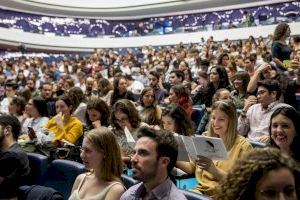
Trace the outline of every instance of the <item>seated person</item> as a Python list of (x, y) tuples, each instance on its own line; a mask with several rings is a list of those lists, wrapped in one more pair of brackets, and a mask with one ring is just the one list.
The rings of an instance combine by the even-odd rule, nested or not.
[(154, 129), (146, 127), (142, 127), (137, 131), (138, 133), (137, 137), (138, 139), (134, 148), (134, 153), (131, 159), (132, 165), (133, 174), (133, 178), (139, 180), (141, 182), (131, 187), (121, 196), (120, 200), (147, 199), (167, 199), (186, 200), (186, 198), (176, 187), (169, 177), (169, 174), (173, 168), (175, 164), (177, 159), (178, 149), (178, 145), (174, 137), (171, 133), (167, 132), (162, 134)]
[(0, 144), (0, 199), (12, 199), (16, 198), (19, 186), (26, 184), (29, 176), (30, 172), (29, 162), (26, 154), (19, 145), (16, 141), (19, 136), (21, 128), (20, 122), (16, 117), (5, 115), (0, 116), (0, 139), (1, 137)]
[[(254, 96), (249, 96), (246, 102), (242, 112), (239, 117), (238, 124), (238, 129), (240, 133), (246, 136), (251, 140), (256, 142), (267, 143), (270, 141), (269, 133), (269, 129), (270, 119), (272, 114), (277, 108), (282, 107), (290, 107), (288, 104), (280, 103), (279, 98), (281, 94), (281, 90), (278, 81), (274, 80), (270, 80), (265, 80), (258, 82), (257, 100)], [(256, 105), (256, 100), (258, 102)]]
[[(48, 115), (47, 105), (45, 101), (40, 97), (35, 97), (31, 99), (30, 99), (27, 104), (25, 108), (25, 120), (22, 127), (22, 133), (28, 133), (28, 127), (31, 127), (36, 132), (41, 130), (49, 120)], [(21, 138), (25, 137), (22, 134)]]
[(198, 184), (193, 191), (206, 195), (211, 196), (216, 193), (216, 189), (222, 179), (225, 178), (228, 172), (231, 168), (237, 159), (241, 158), (244, 154), (252, 149), (251, 144), (242, 136), (238, 134), (237, 127), (237, 116), (236, 109), (232, 101), (218, 101), (213, 104), (211, 114), (209, 127), (207, 136), (214, 137), (218, 137), (222, 139), (224, 143), (227, 150), (228, 156), (228, 160), (216, 160), (212, 161), (210, 158), (199, 156), (198, 160), (190, 162), (177, 162), (176, 166), (181, 169), (187, 173), (191, 174), (195, 173)]
[(70, 143), (75, 144), (76, 144), (78, 140), (83, 134), (83, 126), (81, 122), (75, 117), (72, 116), (73, 108), (72, 100), (67, 96), (64, 95), (60, 96), (56, 102), (56, 111), (58, 114), (51, 119), (45, 126), (45, 127), (49, 132), (54, 134), (55, 136), (54, 141), (60, 141), (65, 140)]
[(293, 159), (281, 153), (278, 149), (272, 148), (267, 148), (259, 149), (259, 148), (252, 151), (236, 163), (223, 181), (214, 199), (217, 200), (242, 200), (249, 199), (253, 200), (272, 199), (282, 199), (297, 200), (299, 197), (299, 168)]
[(76, 179), (73, 186), (72, 193), (69, 200), (86, 199), (109, 200), (119, 200), (125, 189), (121, 182), (122, 164), (120, 149), (118, 144), (115, 139), (113, 134), (108, 128), (104, 127), (100, 127), (90, 131), (85, 134), (83, 141), (82, 147), (81, 158), (86, 166), (90, 171), (86, 173), (79, 175)]

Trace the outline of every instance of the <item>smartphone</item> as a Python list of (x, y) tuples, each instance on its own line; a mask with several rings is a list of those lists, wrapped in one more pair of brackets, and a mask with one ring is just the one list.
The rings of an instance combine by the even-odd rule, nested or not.
[(36, 134), (33, 128), (32, 127), (28, 127), (28, 135), (31, 140), (33, 140), (37, 138)]
[(284, 60), (283, 63), (285, 68), (291, 68), (291, 60)]

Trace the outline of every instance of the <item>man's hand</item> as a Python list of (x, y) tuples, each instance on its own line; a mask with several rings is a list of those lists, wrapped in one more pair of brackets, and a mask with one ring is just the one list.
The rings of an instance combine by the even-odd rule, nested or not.
[(257, 97), (253, 95), (252, 95), (248, 97), (245, 102), (243, 110), (245, 112), (247, 112), (249, 108), (253, 105), (257, 103)]

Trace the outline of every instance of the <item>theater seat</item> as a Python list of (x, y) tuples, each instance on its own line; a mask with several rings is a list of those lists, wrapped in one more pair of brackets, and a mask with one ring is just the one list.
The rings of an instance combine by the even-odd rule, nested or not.
[(188, 200), (210, 200), (212, 199), (206, 196), (202, 195), (201, 195), (191, 191), (185, 190), (180, 189), (180, 192), (182, 192)]
[(138, 183), (138, 181), (127, 175), (123, 174), (121, 176), (122, 181), (124, 185), (127, 189), (134, 185)]
[(40, 184), (44, 182), (45, 175), (47, 171), (48, 167), (48, 158), (45, 156), (40, 154), (32, 153), (27, 153), (28, 158), (31, 170), (30, 179), (30, 181), (29, 185), (36, 184)]
[(19, 188), (18, 199), (19, 200), (60, 200), (64, 200), (63, 196), (58, 192), (52, 188), (38, 185), (33, 185), (31, 186), (22, 186)]
[(69, 197), (75, 180), (78, 175), (85, 172), (86, 170), (84, 165), (73, 161), (67, 160), (62, 160), (58, 159), (53, 161), (52, 162), (47, 172), (46, 176), (46, 180), (43, 185), (43, 186), (50, 187), (56, 190), (61, 193), (64, 197), (66, 199), (70, 198)]

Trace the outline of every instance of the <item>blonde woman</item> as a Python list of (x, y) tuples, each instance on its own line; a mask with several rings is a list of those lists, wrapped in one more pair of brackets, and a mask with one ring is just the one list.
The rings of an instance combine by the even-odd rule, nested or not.
[(86, 133), (83, 140), (82, 148), (81, 157), (89, 172), (82, 174), (77, 177), (73, 186), (72, 193), (69, 200), (78, 200), (83, 199), (96, 200), (119, 200), (125, 189), (121, 182), (122, 164), (120, 150), (118, 143), (117, 143), (113, 134), (108, 128), (104, 127), (100, 127), (92, 130)]
[(226, 177), (227, 173), (231, 168), (237, 159), (242, 157), (245, 153), (251, 150), (252, 148), (251, 144), (242, 136), (238, 134), (237, 127), (237, 116), (236, 109), (232, 101), (225, 100), (227, 101), (218, 101), (213, 104), (207, 136), (214, 137), (218, 137), (222, 139), (226, 147), (229, 159), (225, 160), (212, 161), (211, 159), (204, 157), (199, 157), (198, 161), (189, 162), (177, 162), (177, 167), (190, 174), (195, 174), (198, 184), (194, 189), (195, 192), (201, 193), (205, 195), (212, 196), (216, 193), (216, 188), (219, 184), (220, 181)]

